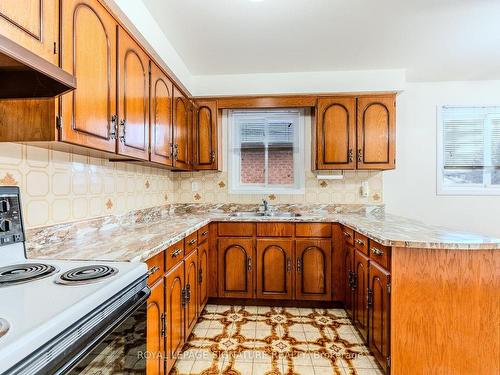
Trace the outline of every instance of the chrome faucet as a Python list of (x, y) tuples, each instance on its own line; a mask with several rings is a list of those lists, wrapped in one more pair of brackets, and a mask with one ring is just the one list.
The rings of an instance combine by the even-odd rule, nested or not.
[(267, 215), (269, 212), (269, 204), (267, 200), (263, 199), (262, 203), (264, 208), (264, 215)]

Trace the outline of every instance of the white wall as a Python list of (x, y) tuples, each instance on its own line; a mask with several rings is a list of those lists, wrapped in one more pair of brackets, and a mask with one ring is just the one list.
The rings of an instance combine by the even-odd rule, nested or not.
[(500, 196), (436, 196), (436, 109), (438, 105), (446, 104), (453, 105), (500, 105), (500, 81), (475, 81), (471, 82), (453, 82), (407, 83), (406, 91), (398, 97), (397, 130), (397, 170), (384, 173), (384, 199), (388, 212), (418, 219), (431, 224), (471, 231), (500, 237)]

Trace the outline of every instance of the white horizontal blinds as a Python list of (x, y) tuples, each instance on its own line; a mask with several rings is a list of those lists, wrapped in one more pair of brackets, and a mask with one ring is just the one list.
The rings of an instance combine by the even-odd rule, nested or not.
[(496, 115), (492, 118), (491, 123), (491, 159), (493, 167), (500, 168), (500, 115)]
[(280, 121), (278, 122), (270, 122), (268, 128), (268, 144), (281, 146), (282, 145), (289, 146), (293, 147), (294, 139), (294, 123), (290, 121)]
[(464, 107), (444, 107), (442, 112), (443, 120), (443, 137), (444, 169), (458, 168), (462, 169), (481, 168), (485, 166), (485, 145), (484, 141), (485, 131), (485, 124), (487, 117), (487, 113), (484, 108)]
[(261, 144), (261, 145), (265, 142), (266, 134), (266, 120), (245, 119), (240, 122), (240, 140), (242, 147)]

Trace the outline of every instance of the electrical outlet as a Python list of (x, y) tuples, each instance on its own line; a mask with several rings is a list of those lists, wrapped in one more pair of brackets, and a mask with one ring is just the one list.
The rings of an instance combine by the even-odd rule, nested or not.
[(365, 182), (362, 182), (360, 190), (361, 197), (367, 198), (368, 196), (369, 198), (369, 185), (367, 181), (363, 181)]

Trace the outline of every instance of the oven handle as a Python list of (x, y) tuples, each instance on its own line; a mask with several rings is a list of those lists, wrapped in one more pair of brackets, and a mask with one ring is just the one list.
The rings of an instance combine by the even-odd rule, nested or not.
[(90, 342), (82, 348), (81, 348), (79, 352), (73, 356), (71, 360), (67, 362), (53, 374), (55, 375), (61, 375), (65, 374), (73, 368), (77, 364), (97, 345), (109, 334), (125, 320), (133, 314), (142, 304), (146, 302), (151, 293), (150, 288), (146, 286), (137, 294), (141, 296), (135, 301), (135, 303), (128, 308), (123, 312), (115, 319), (113, 319), (113, 324), (107, 327), (110, 327), (99, 334)]

